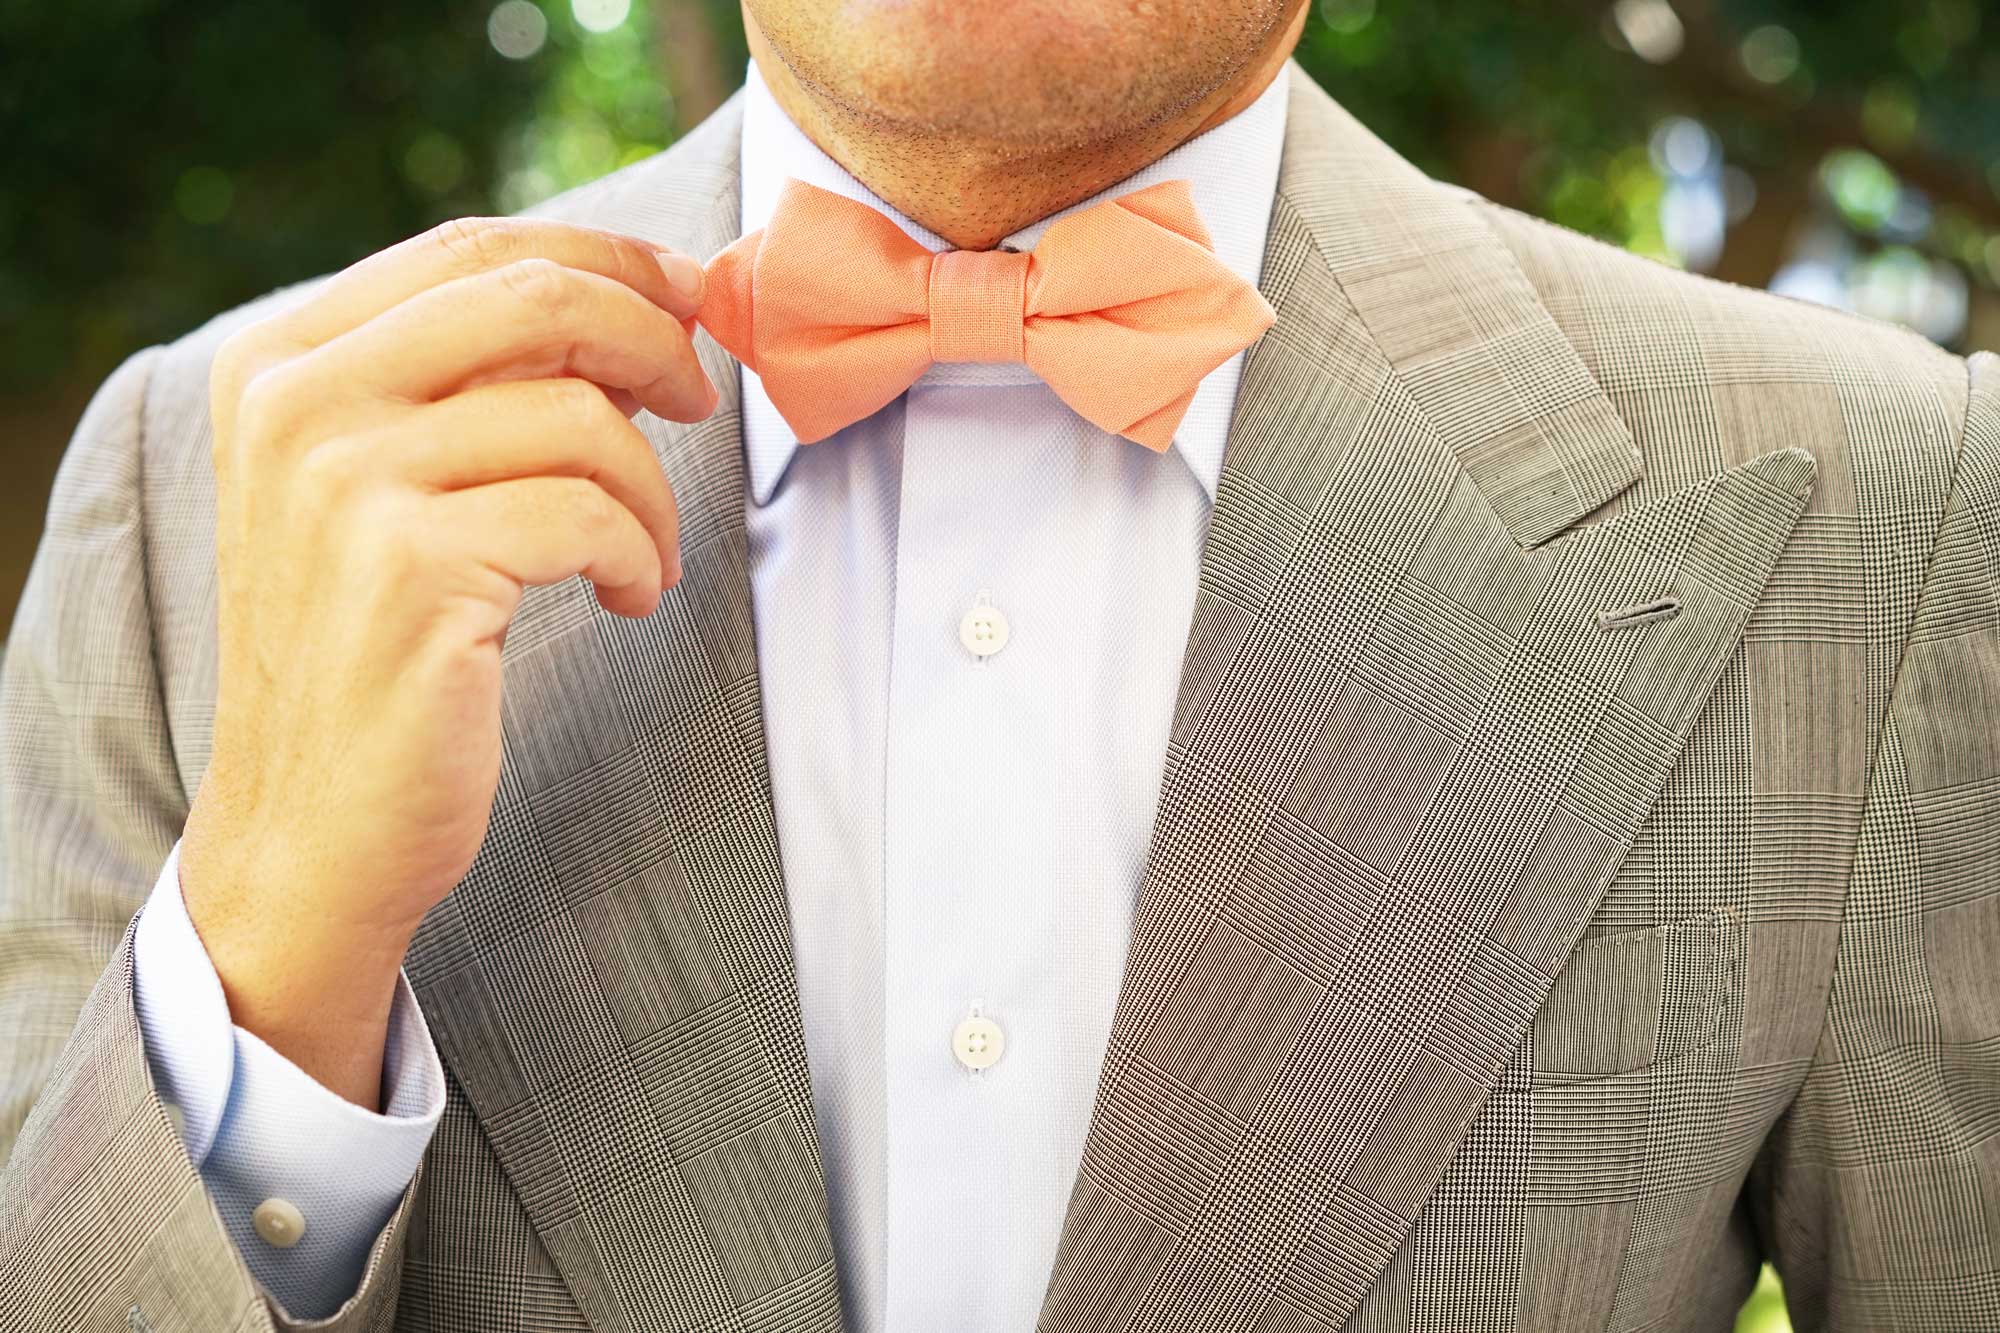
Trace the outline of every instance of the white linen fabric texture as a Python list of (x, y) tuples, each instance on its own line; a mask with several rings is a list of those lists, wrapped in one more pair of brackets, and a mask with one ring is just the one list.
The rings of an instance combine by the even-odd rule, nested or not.
[[(1240, 353), (1204, 378), (1168, 452), (1157, 454), (1086, 423), (1023, 365), (937, 364), (881, 411), (803, 450), (750, 371), (742, 371), (749, 552), (765, 729), (814, 1098), (847, 1324), (858, 1333), (1019, 1331), (1034, 1326), (1078, 1164), (1126, 958), (1200, 566), (1243, 358)], [(356, 1291), (368, 1249), (413, 1175), (445, 1101), (439, 1057), (405, 980), (393, 1005), (380, 1116), (344, 1101), (229, 1019), (221, 988), (179, 897), (176, 855), (164, 867), (133, 941), (137, 1004), (148, 1055), (164, 1098), (181, 1110), (182, 1138), (253, 1274), (294, 1317), (325, 1317)], [(1013, 233), (1004, 243), (1025, 251), (1066, 214), (1166, 179), (1186, 179), (1219, 258), (1247, 282), (1257, 283), (1283, 143), (1288, 81), (1279, 78), (1247, 108), (1100, 194)], [(934, 252), (948, 244), (890, 207), (814, 145), (772, 98), (752, 63), (747, 76), (742, 148), (742, 230), (762, 228), (789, 177), (865, 202)], [(952, 1053), (953, 1028), (975, 1010), (1000, 1026), (1005, 1049), (995, 1065), (970, 1071)], [(272, 1196), (294, 1202), (307, 1222), (301, 1241), (283, 1250), (257, 1238), (251, 1213)], [(983, 658), (961, 644), (960, 618), (984, 599), (1008, 621), (1006, 646)]]

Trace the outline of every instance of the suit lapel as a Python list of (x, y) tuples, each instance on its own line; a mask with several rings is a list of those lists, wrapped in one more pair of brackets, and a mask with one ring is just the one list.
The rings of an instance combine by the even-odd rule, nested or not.
[[(704, 337), (700, 349), (724, 400), (712, 418), (690, 429), (641, 415), (679, 501), (685, 576), (652, 617), (636, 622), (604, 614), (580, 581), (533, 590), (510, 629), (505, 651), (505, 762), (489, 835), (470, 876), (425, 923), (408, 968), (441, 1050), (551, 1257), (595, 1328), (838, 1329), (840, 1314), (762, 730), (744, 529), (744, 481), (734, 365)], [(670, 243), (705, 259), (736, 236), (738, 109), (730, 106), (670, 154), (533, 211)]]
[[(1044, 1331), (1338, 1329), (1411, 1228), (1660, 791), (1811, 488), (1812, 460), (1800, 450), (1772, 454), (1591, 527), (1569, 532), (1638, 477), (1634, 440), (1472, 202), (1411, 170), (1295, 71), (1286, 154), (1263, 277), (1280, 319), (1248, 359), (1207, 543), (1154, 835), (1095, 1108), (1039, 1323)], [(1677, 612), (1624, 624), (1602, 615), (1665, 599)]]

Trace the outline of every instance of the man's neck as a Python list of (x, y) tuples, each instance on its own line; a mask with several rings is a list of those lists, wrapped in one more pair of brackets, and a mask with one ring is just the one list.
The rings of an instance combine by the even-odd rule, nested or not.
[(1251, 104), (1282, 70), (1298, 40), (1310, 7), (1301, 3), (1285, 28), (1275, 33), (1262, 57), (1233, 80), (1181, 113), (1117, 140), (1053, 146), (1041, 153), (1015, 151), (1002, 155), (986, 144), (957, 144), (928, 135), (921, 143), (903, 144), (877, 124), (864, 126), (850, 110), (812, 94), (770, 47), (746, 7), (744, 17), (751, 53), (772, 96), (810, 140), (886, 202), (958, 248), (986, 250), (1029, 223), (1100, 192)]

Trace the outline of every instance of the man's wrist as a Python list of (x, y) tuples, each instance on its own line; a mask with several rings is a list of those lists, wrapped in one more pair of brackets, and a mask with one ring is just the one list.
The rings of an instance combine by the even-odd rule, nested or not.
[(336, 1094), (369, 1110), (380, 1111), (382, 1061), (398, 974), (392, 963), (384, 974), (378, 967), (358, 965), (332, 970), (280, 957), (273, 973), (270, 958), (233, 971), (218, 959), (217, 966), (233, 1022), (277, 1051)]
[(221, 982), (232, 1022), (270, 1046), (336, 1094), (369, 1110), (381, 1109), (381, 1058), (408, 938), (400, 933), (344, 929), (337, 923), (295, 921), (269, 913), (202, 912), (195, 897), (184, 895), (192, 922)]

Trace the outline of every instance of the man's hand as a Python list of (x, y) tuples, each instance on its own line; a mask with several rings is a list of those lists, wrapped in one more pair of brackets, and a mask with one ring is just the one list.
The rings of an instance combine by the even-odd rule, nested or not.
[(398, 969), (418, 922), (468, 870), (485, 836), (500, 766), (501, 644), (524, 587), (584, 575), (607, 610), (640, 618), (680, 576), (675, 501), (648, 442), (629, 418), (640, 407), (678, 422), (702, 419), (717, 402), (688, 337), (703, 278), (693, 259), (604, 231), (531, 220), (463, 219), (402, 243), (336, 274), (307, 303), (237, 332), (220, 348), (210, 376), (217, 500), (219, 675), (212, 755), (181, 842), (181, 887), (192, 919), (220, 975), (234, 1019), (342, 1096), (375, 1110), (385, 1032)]

